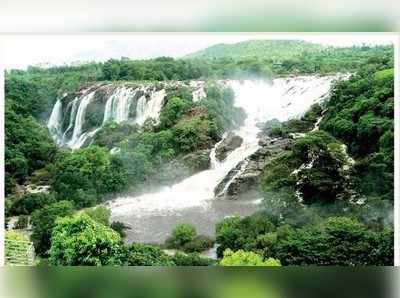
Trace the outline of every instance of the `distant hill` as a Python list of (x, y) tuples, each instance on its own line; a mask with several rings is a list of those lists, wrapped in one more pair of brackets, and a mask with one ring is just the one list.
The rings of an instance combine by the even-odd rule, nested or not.
[(298, 40), (251, 40), (249, 41), (245, 41), (233, 44), (218, 44), (193, 53), (185, 56), (185, 58), (200, 58), (204, 59), (225, 58), (255, 58), (253, 57), (262, 58), (267, 57), (271, 59), (289, 59), (300, 55), (305, 52), (307, 53), (316, 52), (325, 49), (326, 46)]

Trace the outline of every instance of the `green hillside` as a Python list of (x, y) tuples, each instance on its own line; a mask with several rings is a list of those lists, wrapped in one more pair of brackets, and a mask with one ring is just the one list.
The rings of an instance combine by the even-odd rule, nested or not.
[(310, 53), (319, 51), (324, 49), (325, 47), (321, 45), (299, 40), (250, 40), (232, 44), (218, 44), (185, 56), (188, 58), (200, 58), (204, 59), (219, 58), (230, 58), (239, 59), (254, 57), (262, 58), (267, 56), (273, 59), (289, 59), (303, 54), (304, 53)]

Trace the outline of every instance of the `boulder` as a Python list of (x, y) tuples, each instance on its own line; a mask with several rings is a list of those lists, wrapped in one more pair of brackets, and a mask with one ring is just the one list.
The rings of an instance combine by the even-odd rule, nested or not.
[(216, 157), (219, 161), (223, 161), (227, 156), (228, 154), (237, 148), (241, 146), (243, 139), (239, 136), (231, 132), (221, 141), (221, 142), (216, 148), (215, 153)]

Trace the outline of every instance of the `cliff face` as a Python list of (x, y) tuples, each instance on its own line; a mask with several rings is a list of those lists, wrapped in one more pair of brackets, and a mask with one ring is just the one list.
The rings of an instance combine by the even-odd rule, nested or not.
[(67, 94), (56, 102), (53, 108), (51, 116), (48, 122), (48, 128), (52, 137), (58, 145), (75, 149), (79, 148), (88, 143), (105, 122), (113, 120), (118, 123), (125, 122), (135, 123), (140, 125), (150, 118), (157, 120), (161, 110), (165, 104), (168, 92), (186, 87), (192, 91), (192, 100), (197, 101), (205, 96), (203, 81), (192, 81), (188, 82), (174, 81), (169, 82), (155, 83), (125, 82), (98, 82), (80, 89), (73, 93)]

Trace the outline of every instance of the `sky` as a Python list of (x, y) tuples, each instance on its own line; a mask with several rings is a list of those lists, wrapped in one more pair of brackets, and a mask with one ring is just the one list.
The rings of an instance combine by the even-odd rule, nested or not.
[(0, 65), (6, 69), (16, 68), (23, 69), (30, 65), (45, 64), (60, 65), (77, 61), (104, 61), (111, 58), (127, 57), (137, 59), (153, 58), (159, 56), (165, 56), (180, 57), (218, 43), (234, 43), (246, 40), (257, 39), (299, 39), (326, 45), (343, 46), (359, 45), (363, 43), (370, 44), (386, 44), (393, 43), (396, 38), (392, 35), (350, 35), (346, 34), (338, 35), (324, 35), (310, 34), (306, 35), (274, 34), (133, 34), (115, 34), (111, 35), (97, 34), (95, 35), (6, 35), (0, 36)]

